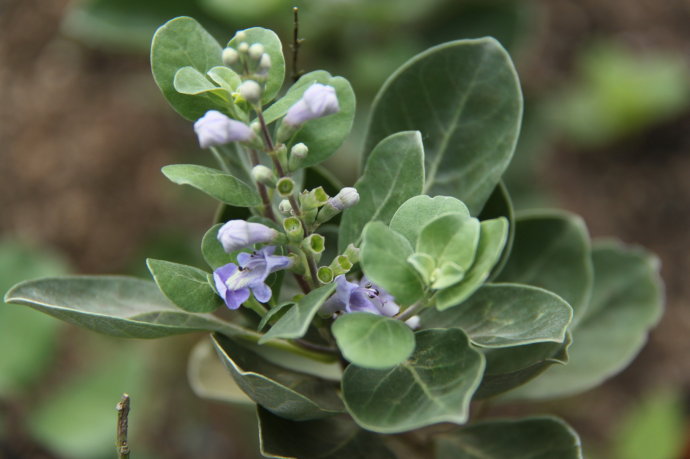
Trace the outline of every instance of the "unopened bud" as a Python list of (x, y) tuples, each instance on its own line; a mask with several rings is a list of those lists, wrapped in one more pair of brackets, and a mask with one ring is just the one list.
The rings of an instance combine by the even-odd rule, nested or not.
[(257, 182), (272, 188), (276, 186), (276, 177), (273, 171), (267, 167), (263, 165), (257, 165), (252, 169), (251, 174), (253, 179)]
[(248, 52), (250, 58), (254, 60), (257, 60), (262, 59), (261, 58), (264, 53), (264, 47), (262, 44), (258, 43), (254, 43), (249, 47)]
[(246, 80), (239, 86), (237, 90), (241, 97), (251, 104), (255, 104), (260, 101), (262, 92), (261, 87), (258, 83), (252, 80)]
[(225, 66), (231, 67), (236, 64), (239, 60), (239, 55), (237, 51), (233, 48), (228, 47), (223, 50), (222, 55), (222, 60)]
[(246, 40), (247, 36), (245, 31), (237, 31), (233, 39), (233, 41), (238, 41), (242, 42), (242, 41)]
[(343, 210), (351, 207), (355, 205), (359, 202), (359, 195), (356, 189), (352, 187), (343, 187), (336, 196), (330, 199), (329, 201), (335, 208), (339, 210)]
[(335, 276), (348, 273), (354, 264), (349, 260), (347, 256), (343, 255), (338, 255), (340, 256), (335, 257), (329, 266)]
[(290, 171), (295, 171), (300, 168), (304, 160), (308, 155), (309, 150), (307, 146), (303, 143), (298, 143), (291, 148), (288, 162), (288, 166)]
[(279, 204), (278, 208), (280, 212), (284, 215), (292, 215), (293, 211), (292, 210), (292, 206), (289, 201), (290, 200), (284, 199)]
[(301, 204), (303, 209), (307, 210), (316, 209), (322, 206), (328, 202), (329, 197), (322, 187), (318, 187), (313, 189), (306, 193), (303, 193), (300, 197)]
[(244, 54), (248, 53), (249, 48), (249, 44), (245, 42), (241, 42), (238, 46), (237, 48), (239, 52)]
[(268, 72), (269, 69), (270, 71), (271, 65), (271, 59), (269, 54), (265, 53), (261, 56), (261, 58), (259, 64), (259, 70), (262, 72)]
[(343, 255), (347, 257), (348, 259), (353, 265), (359, 262), (360, 256), (359, 258), (360, 250), (360, 249), (356, 247), (352, 244), (349, 244), (343, 254)]
[(288, 177), (282, 177), (277, 183), (276, 188), (281, 197), (285, 197), (286, 198), (292, 195), (295, 189), (296, 185), (292, 179)]
[(314, 233), (309, 236), (302, 241), (302, 246), (305, 250), (318, 258), (325, 249), (325, 239), (322, 235)]

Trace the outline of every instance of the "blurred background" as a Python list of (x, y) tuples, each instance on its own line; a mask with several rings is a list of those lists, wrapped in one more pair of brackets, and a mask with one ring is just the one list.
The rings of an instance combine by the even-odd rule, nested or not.
[[(588, 458), (690, 459), (688, 415), (690, 411), (690, 304), (690, 73), (690, 3), (686, 0), (493, 0), (322, 0), (317, 2), (273, 0), (0, 0), (0, 292), (23, 279), (63, 273), (123, 273), (148, 277), (144, 261), (146, 256), (202, 266), (198, 245), (213, 216), (214, 204), (203, 196), (168, 183), (159, 171), (162, 166), (176, 162), (211, 163), (209, 156), (197, 147), (191, 125), (173, 112), (158, 91), (149, 71), (148, 47), (155, 28), (176, 15), (193, 15), (224, 44), (236, 30), (258, 25), (275, 29), (287, 49), (292, 37), (292, 6), (300, 6), (301, 70), (325, 69), (350, 79), (358, 98), (359, 116), (351, 139), (329, 163), (347, 184), (356, 177), (366, 112), (378, 88), (392, 71), (416, 53), (446, 40), (493, 35), (503, 43), (516, 62), (527, 102), (522, 137), (506, 181), (518, 208), (558, 206), (583, 215), (593, 236), (613, 236), (658, 253), (667, 294), (667, 311), (637, 360), (621, 374), (595, 390), (579, 396), (529, 408), (533, 412), (550, 412), (562, 416), (580, 432)], [(123, 391), (133, 396), (130, 431), (133, 454), (137, 458), (257, 457), (257, 440), (253, 409), (198, 399), (187, 382), (187, 358), (201, 335), (142, 342), (112, 339), (74, 328), (21, 306), (1, 305), (0, 316), (0, 458), (114, 458), (115, 405)]]

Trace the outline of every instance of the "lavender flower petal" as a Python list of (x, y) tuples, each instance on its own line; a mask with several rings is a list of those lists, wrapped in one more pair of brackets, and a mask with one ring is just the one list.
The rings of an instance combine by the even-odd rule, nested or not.
[(194, 129), (199, 141), (201, 147), (206, 148), (223, 145), (234, 141), (238, 141), (242, 142), (251, 140), (255, 135), (251, 128), (244, 123), (234, 120), (215, 110), (210, 110), (202, 117), (195, 122)]

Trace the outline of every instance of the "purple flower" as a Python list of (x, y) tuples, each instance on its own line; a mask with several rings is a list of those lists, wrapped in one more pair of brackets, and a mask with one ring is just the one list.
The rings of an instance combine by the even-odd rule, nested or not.
[[(400, 308), (395, 302), (394, 297), (384, 290), (372, 283), (364, 276), (359, 283), (359, 284), (347, 281), (344, 275), (340, 275), (335, 278), (336, 286), (336, 291), (334, 295), (325, 302), (321, 308), (320, 313), (325, 316), (356, 312), (366, 312), (389, 317), (393, 317), (400, 312)], [(410, 328), (415, 329), (419, 326), (419, 316), (414, 316), (404, 321)]]
[(340, 211), (351, 207), (357, 204), (360, 198), (358, 192), (355, 188), (351, 187), (345, 187), (340, 190), (336, 196), (329, 198), (328, 202), (336, 209)]
[(274, 256), (275, 246), (268, 246), (260, 250), (250, 253), (240, 253), (237, 258), (239, 266), (233, 263), (227, 264), (215, 270), (213, 276), (217, 292), (224, 300), (229, 309), (236, 309), (249, 298), (251, 292), (258, 301), (264, 303), (270, 300), (272, 291), (265, 281), (269, 274), (289, 267), (292, 262), (290, 258), (285, 256)]
[(238, 141), (242, 142), (251, 140), (255, 135), (251, 128), (242, 122), (234, 120), (215, 110), (208, 110), (206, 114), (194, 123), (194, 129), (199, 141), (201, 147), (204, 148), (223, 145), (234, 141)]
[(226, 252), (229, 253), (252, 246), (253, 244), (270, 242), (276, 238), (279, 234), (277, 231), (262, 224), (249, 222), (242, 220), (230, 220), (223, 225), (218, 231), (217, 237)]
[(315, 83), (306, 90), (300, 100), (290, 107), (284, 119), (284, 123), (294, 126), (298, 126), (310, 120), (311, 120), (339, 112), (339, 105), (335, 89), (331, 86)]

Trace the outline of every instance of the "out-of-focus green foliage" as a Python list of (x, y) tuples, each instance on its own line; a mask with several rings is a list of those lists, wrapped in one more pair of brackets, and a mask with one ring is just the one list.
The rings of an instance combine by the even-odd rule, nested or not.
[[(0, 354), (0, 397), (7, 397), (17, 395), (28, 385), (36, 382), (52, 359), (60, 326), (59, 322), (35, 311), (2, 303), (0, 310), (0, 348), (4, 350)], [(34, 248), (16, 241), (7, 240), (0, 242), (0, 292), (5, 292), (13, 284), (23, 279), (63, 274), (67, 272), (66, 264), (54, 254)]]
[(619, 429), (618, 434), (615, 440), (613, 457), (621, 459), (674, 459), (680, 457), (685, 437), (685, 424), (682, 401), (680, 394), (671, 390), (659, 390), (646, 395), (639, 405), (635, 406), (627, 415)]
[(671, 117), (686, 107), (690, 101), (690, 75), (684, 56), (667, 52), (657, 52), (645, 54), (634, 53), (615, 43), (601, 43), (588, 49), (579, 58), (579, 80), (550, 103), (550, 111), (553, 118), (563, 131), (569, 141), (585, 147), (601, 145), (638, 131)]

